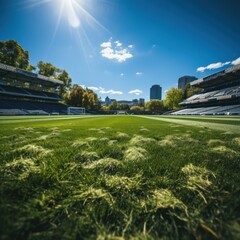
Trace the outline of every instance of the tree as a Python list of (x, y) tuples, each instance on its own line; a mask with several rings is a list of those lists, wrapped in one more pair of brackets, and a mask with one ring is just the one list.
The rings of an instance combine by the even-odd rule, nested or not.
[(130, 108), (128, 104), (124, 103), (122, 104), (118, 104), (117, 109), (120, 110), (129, 110)]
[(163, 111), (164, 111), (164, 105), (162, 100), (151, 100), (146, 103), (146, 108), (151, 111), (155, 113), (159, 113)]
[(138, 106), (133, 106), (129, 109), (132, 111), (137, 113), (145, 110), (143, 109), (145, 108)]
[(60, 86), (60, 90), (59, 94), (62, 96), (65, 96), (65, 92), (66, 94), (71, 88), (72, 83), (72, 79), (69, 76), (68, 72), (65, 70), (58, 68), (52, 64), (48, 62), (39, 61), (37, 65), (39, 75), (40, 74), (49, 77), (54, 77), (54, 78), (62, 81), (63, 83), (64, 84)]
[(166, 96), (166, 98), (165, 103), (169, 110), (173, 110), (179, 108), (179, 105), (178, 105), (182, 100), (183, 102), (183, 90), (181, 89), (176, 88), (172, 87), (171, 89), (167, 91)]
[(110, 111), (109, 106), (103, 106), (102, 105), (101, 110), (105, 111), (109, 111), (109, 109)]
[(100, 109), (99, 108), (99, 104), (98, 95), (96, 93), (91, 90), (92, 91), (88, 91), (88, 90), (87, 88), (88, 93), (89, 109), (96, 110)]
[(39, 74), (49, 77), (55, 77), (62, 72), (61, 71), (60, 69), (56, 67), (52, 64), (48, 62), (39, 61), (37, 65), (38, 70), (38, 74)]
[(67, 104), (68, 104), (75, 107), (83, 107), (83, 97), (85, 90), (80, 86), (75, 87), (77, 88), (72, 89), (69, 95), (66, 99), (67, 99)]
[(109, 106), (109, 109), (112, 110), (117, 110), (117, 101), (115, 100), (113, 100)]
[(82, 98), (82, 106), (86, 108), (87, 109), (89, 109), (89, 104), (90, 106), (88, 94), (87, 92), (84, 92)]
[(184, 95), (184, 97), (182, 98), (186, 99), (196, 94), (200, 93), (202, 89), (197, 87), (191, 87), (190, 83), (188, 83), (185, 88)]
[(21, 47), (17, 41), (13, 40), (10, 40), (6, 41), (0, 41), (0, 62), (8, 65), (16, 67), (21, 69), (28, 70), (33, 70), (34, 68), (33, 66), (29, 65), (29, 52), (25, 50)]
[(65, 85), (61, 85), (60, 90), (60, 95), (62, 96), (70, 90), (72, 84), (72, 80), (69, 76), (69, 74), (65, 71), (67, 70), (60, 70), (60, 73), (58, 74), (56, 78), (59, 80), (61, 80), (64, 84)]
[(71, 89), (69, 93), (65, 93), (64, 96), (66, 103), (72, 106), (79, 107), (84, 107), (88, 110), (97, 110), (98, 108), (98, 97), (96, 93), (89, 89), (86, 89), (86, 90), (80, 86), (76, 85), (75, 86), (73, 89)]

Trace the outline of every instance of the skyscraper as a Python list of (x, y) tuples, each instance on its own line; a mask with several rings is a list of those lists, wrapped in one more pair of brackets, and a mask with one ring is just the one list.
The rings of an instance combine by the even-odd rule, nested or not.
[(196, 80), (198, 79), (194, 76), (182, 76), (184, 77), (180, 77), (178, 80), (178, 88), (183, 90), (184, 91), (185, 91), (187, 83), (189, 83), (195, 80)]
[(150, 89), (150, 100), (161, 100), (162, 98), (162, 87), (159, 86), (161, 85), (153, 85)]

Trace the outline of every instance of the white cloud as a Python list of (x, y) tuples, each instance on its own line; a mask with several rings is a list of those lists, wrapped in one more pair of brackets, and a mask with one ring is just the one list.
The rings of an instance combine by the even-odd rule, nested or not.
[(142, 75), (144, 73), (140, 72), (136, 72), (136, 75)]
[(100, 46), (104, 48), (111, 47), (112, 47), (112, 44), (110, 40), (107, 42), (103, 42)]
[(82, 87), (82, 88), (86, 88), (86, 86), (84, 85), (78, 85)]
[(231, 65), (235, 65), (240, 64), (240, 57), (236, 59), (235, 60), (222, 63), (223, 62), (212, 63), (207, 66), (203, 67), (199, 67), (197, 68), (197, 72), (204, 72), (206, 70), (211, 70), (220, 68), (226, 65), (233, 64)]
[(235, 60), (230, 63), (234, 65), (240, 64), (240, 57)]
[[(122, 95), (123, 93), (123, 92), (116, 90), (111, 89), (109, 90), (104, 89), (106, 88), (101, 87), (97, 87), (91, 86), (93, 87), (88, 87), (86, 88), (90, 89), (94, 91), (97, 91), (102, 94), (118, 95)], [(85, 89), (85, 84), (84, 87)]]
[(128, 48), (133, 48), (135, 46), (132, 45), (128, 45)]
[(224, 63), (220, 62), (216, 62), (218, 63), (214, 63), (207, 65), (209, 66), (203, 67), (201, 67), (197, 68), (197, 71), (200, 72), (204, 72), (206, 70), (211, 70), (220, 68), (226, 65), (228, 65), (232, 62), (226, 62)]
[(97, 87), (88, 87), (86, 88), (90, 89), (94, 91), (98, 91), (100, 89)]
[(122, 43), (118, 40), (119, 41), (115, 41), (115, 43), (117, 47), (121, 47), (122, 45)]
[(197, 70), (197, 72), (203, 72), (207, 69), (204, 67), (198, 67)]
[(122, 73), (119, 75), (124, 76), (124, 73)]
[(103, 57), (104, 57), (111, 60), (116, 60), (119, 62), (123, 62), (133, 57), (132, 53), (130, 53), (129, 48), (130, 47), (125, 48), (121, 48), (122, 44), (120, 41), (116, 41), (115, 43), (116, 45), (114, 48), (112, 45), (111, 39), (107, 42), (105, 42), (100, 45), (103, 49), (100, 52), (102, 56)]
[(132, 90), (128, 92), (130, 94), (141, 95), (139, 94), (143, 93), (143, 91), (138, 89), (134, 89), (136, 90)]
[(121, 95), (124, 93), (122, 92), (117, 90), (109, 89), (111, 90), (107, 90), (104, 88), (100, 87), (98, 88), (99, 92), (99, 93), (104, 94), (117, 95)]

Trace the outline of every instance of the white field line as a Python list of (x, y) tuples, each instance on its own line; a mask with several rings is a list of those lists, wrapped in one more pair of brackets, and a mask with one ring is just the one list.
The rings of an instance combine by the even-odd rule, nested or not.
[(180, 119), (174, 119), (161, 117), (143, 116), (138, 115), (138, 116), (135, 115), (135, 117), (138, 117), (149, 119), (157, 120), (162, 121), (179, 124), (184, 125), (203, 128), (206, 127), (214, 130), (218, 130), (230, 132), (235, 133), (240, 133), (240, 126), (228, 124), (216, 123), (205, 122), (197, 121), (192, 121)]
[(89, 115), (87, 116), (80, 116), (72, 117), (74, 116), (68, 117), (54, 117), (42, 118), (38, 118), (32, 119), (24, 118), (16, 120), (6, 120), (0, 121), (0, 124), (13, 123), (29, 122), (46, 121), (63, 120), (81, 119), (90, 118), (103, 118), (106, 116), (100, 115), (93, 115), (89, 116)]

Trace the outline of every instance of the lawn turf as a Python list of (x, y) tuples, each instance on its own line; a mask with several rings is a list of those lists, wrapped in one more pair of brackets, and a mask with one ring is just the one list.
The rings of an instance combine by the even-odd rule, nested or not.
[[(0, 221), (1, 239), (142, 239), (239, 239), (240, 233), (240, 161), (240, 134), (231, 130), (231, 121), (226, 118), (226, 124), (222, 131), (211, 128), (215, 121), (209, 117), (209, 127), (184, 125), (174, 122), (131, 116), (60, 117), (50, 117), (0, 117), (0, 170), (1, 178)], [(236, 127), (236, 123), (240, 118), (230, 118), (234, 120), (232, 127)], [(207, 118), (203, 121), (207, 125)]]

